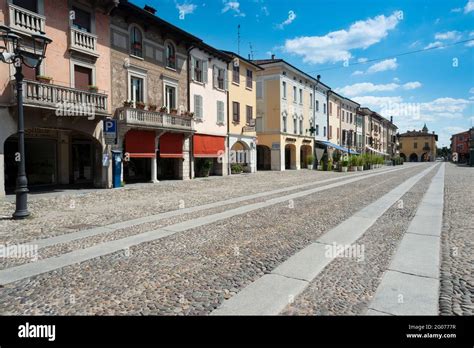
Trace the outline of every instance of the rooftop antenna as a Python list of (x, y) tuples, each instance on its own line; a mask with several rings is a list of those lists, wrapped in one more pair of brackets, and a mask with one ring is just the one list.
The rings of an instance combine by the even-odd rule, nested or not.
[(250, 42), (249, 41), (250, 55), (252, 61), (254, 58), (254, 53), (255, 53), (253, 49), (252, 43)]
[(240, 27), (241, 27), (239, 23), (238, 28), (238, 34), (237, 32), (238, 36), (238, 51), (237, 49), (239, 56), (240, 54)]

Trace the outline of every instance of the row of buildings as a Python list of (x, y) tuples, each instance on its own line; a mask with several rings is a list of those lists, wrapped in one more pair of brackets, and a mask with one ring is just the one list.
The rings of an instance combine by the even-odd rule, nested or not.
[[(156, 182), (163, 179), (189, 179), (198, 175), (210, 164), (210, 175), (228, 175), (233, 163), (239, 163), (244, 171), (298, 169), (308, 167), (308, 156), (326, 151), (330, 155), (335, 151), (354, 153), (371, 152), (391, 157), (398, 153), (397, 127), (389, 120), (332, 90), (329, 86), (281, 59), (249, 60), (237, 54), (212, 47), (199, 38), (161, 19), (152, 7), (141, 8), (125, 0), (1, 0), (0, 21), (22, 37), (23, 52), (33, 52), (32, 35), (45, 33), (52, 41), (40, 66), (34, 69), (23, 66), (25, 78), (23, 92), (25, 109), (26, 167), (30, 187), (55, 185), (112, 187), (116, 154), (121, 154), (121, 182)], [(17, 108), (14, 89), (14, 66), (0, 63), (0, 196), (14, 188), (17, 168)], [(106, 141), (103, 128), (105, 119), (115, 119), (118, 124), (117, 140), (112, 145)]]

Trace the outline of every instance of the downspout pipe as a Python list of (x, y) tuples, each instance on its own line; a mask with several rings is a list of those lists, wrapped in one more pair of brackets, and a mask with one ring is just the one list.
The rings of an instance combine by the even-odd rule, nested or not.
[[(198, 47), (193, 44), (191, 44), (191, 45), (187, 50), (187, 108), (188, 112), (191, 112), (190, 108), (191, 102), (190, 104), (191, 93), (190, 89), (191, 87), (191, 77), (190, 72), (191, 64), (190, 66), (191, 56), (191, 52), (194, 48)], [(193, 180), (192, 174), (192, 170), (193, 172), (192, 166), (194, 166), (194, 134), (192, 131), (191, 135), (190, 144), (190, 150), (189, 161), (190, 159), (189, 168), (189, 178)]]

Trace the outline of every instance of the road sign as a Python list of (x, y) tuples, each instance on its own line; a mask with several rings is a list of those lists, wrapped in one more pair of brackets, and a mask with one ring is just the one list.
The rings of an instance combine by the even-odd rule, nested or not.
[(103, 122), (104, 124), (104, 130), (103, 128), (105, 143), (108, 145), (113, 145), (117, 143), (117, 120), (107, 119)]

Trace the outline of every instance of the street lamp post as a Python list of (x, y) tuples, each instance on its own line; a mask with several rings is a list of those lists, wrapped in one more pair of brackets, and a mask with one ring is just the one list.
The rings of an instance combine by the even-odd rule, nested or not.
[[(32, 68), (36, 69), (44, 58), (47, 45), (53, 41), (43, 35), (32, 35), (33, 54), (26, 51), (24, 51), (21, 45), (21, 37), (12, 32), (8, 26), (0, 25), (0, 30), (5, 46), (0, 57), (2, 61), (8, 64), (13, 64), (15, 68), (16, 93), (18, 112), (18, 152), (19, 156), (18, 161), (19, 161), (15, 192), (16, 196), (16, 208), (12, 218), (17, 219), (24, 219), (30, 215), (27, 205), (28, 185), (25, 164), (25, 142), (24, 136), (25, 132), (24, 125), (23, 94), (23, 82), (24, 76), (22, 70), (22, 65), (24, 64)], [(7, 52), (10, 45), (11, 52)]]

